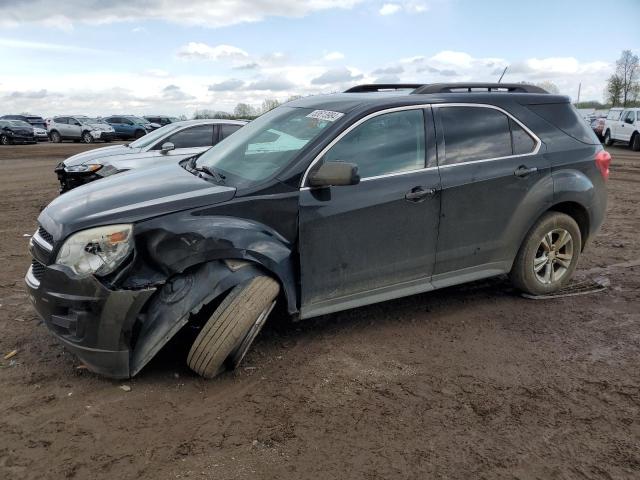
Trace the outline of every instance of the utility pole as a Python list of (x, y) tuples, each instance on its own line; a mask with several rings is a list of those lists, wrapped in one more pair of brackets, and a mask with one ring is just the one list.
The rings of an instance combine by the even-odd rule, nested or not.
[(508, 68), (508, 66), (506, 66), (503, 71), (498, 81), (498, 83), (501, 83), (502, 79), (504, 76)]
[(579, 84), (577, 98), (576, 105), (579, 104), (580, 100), (581, 88), (581, 81)]

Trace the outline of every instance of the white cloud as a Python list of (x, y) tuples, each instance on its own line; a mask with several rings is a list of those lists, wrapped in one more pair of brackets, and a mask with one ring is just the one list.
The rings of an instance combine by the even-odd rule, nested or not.
[(359, 80), (363, 78), (363, 74), (355, 73), (347, 67), (340, 67), (327, 70), (319, 76), (310, 81), (312, 85), (320, 85), (339, 84)]
[(232, 60), (240, 60), (245, 59), (249, 56), (247, 52), (237, 47), (229, 45), (224, 45), (211, 46), (205, 43), (193, 42), (189, 42), (188, 44), (183, 46), (178, 49), (177, 56), (181, 58), (189, 59), (206, 60), (216, 61), (225, 59)]
[(81, 46), (65, 44), (59, 44), (44, 42), (26, 41), (7, 38), (0, 38), (0, 47), (5, 47), (13, 49), (48, 52), (52, 52), (70, 54), (70, 53), (77, 54), (101, 54), (114, 53), (108, 50), (103, 50), (83, 47)]
[(258, 2), (250, 0), (205, 1), (199, 0), (148, 0), (142, 1), (120, 0), (68, 0), (57, 2), (49, 0), (23, 0), (16, 2), (0, 2), (0, 26), (11, 27), (26, 23), (36, 23), (50, 27), (69, 30), (77, 23), (94, 24), (106, 24), (126, 21), (161, 20), (173, 23), (202, 26), (211, 28), (249, 22), (258, 22), (269, 16), (301, 17), (317, 11), (333, 9), (349, 9), (363, 0), (266, 0)]
[(409, 13), (423, 13), (429, 10), (429, 8), (427, 4), (421, 2), (405, 1), (407, 2), (393, 3), (386, 3), (380, 8), (378, 13), (383, 16), (388, 15), (392, 15), (401, 11)]
[(344, 59), (344, 54), (340, 52), (336, 51), (332, 52), (330, 52), (324, 55), (323, 60), (330, 61), (332, 61)]
[(386, 3), (380, 8), (379, 13), (381, 15), (392, 15), (400, 11), (402, 7), (398, 4), (392, 3)]

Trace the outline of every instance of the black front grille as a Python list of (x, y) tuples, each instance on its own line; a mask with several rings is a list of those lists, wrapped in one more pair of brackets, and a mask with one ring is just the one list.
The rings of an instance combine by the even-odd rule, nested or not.
[(41, 264), (41, 263), (34, 259), (32, 261), (32, 273), (35, 278), (39, 281), (40, 281), (45, 271), (45, 266)]
[(38, 227), (38, 232), (40, 236), (41, 237), (52, 246), (54, 244), (54, 240), (52, 235), (48, 232), (41, 226)]

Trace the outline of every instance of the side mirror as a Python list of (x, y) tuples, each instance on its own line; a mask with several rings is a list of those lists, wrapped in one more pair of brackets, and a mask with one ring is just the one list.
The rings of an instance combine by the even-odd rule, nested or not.
[(360, 183), (360, 178), (357, 165), (350, 163), (331, 161), (326, 161), (313, 173), (309, 176), (309, 184), (313, 187), (338, 186), (353, 185)]
[(161, 148), (161, 152), (163, 153), (167, 153), (170, 151), (175, 149), (175, 145), (172, 143), (170, 142), (166, 142), (162, 144)]

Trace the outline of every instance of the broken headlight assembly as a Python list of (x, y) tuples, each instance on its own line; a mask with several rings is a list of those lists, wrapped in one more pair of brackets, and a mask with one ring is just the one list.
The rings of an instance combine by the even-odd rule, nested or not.
[(101, 169), (103, 165), (96, 163), (88, 163), (84, 164), (68, 166), (64, 166), (65, 172), (70, 173), (91, 173)]
[(132, 229), (132, 224), (118, 224), (108, 226), (93, 228), (78, 232), (70, 236), (64, 243), (57, 256), (56, 264), (68, 266), (77, 275), (86, 275), (93, 274), (101, 276), (112, 273), (127, 257), (133, 248)]

